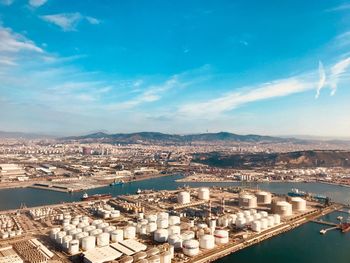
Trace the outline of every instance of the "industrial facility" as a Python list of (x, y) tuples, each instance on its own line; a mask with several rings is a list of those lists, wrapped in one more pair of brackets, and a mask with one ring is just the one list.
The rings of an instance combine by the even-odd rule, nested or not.
[(315, 216), (321, 212), (326, 213), (318, 202), (297, 197), (288, 197), (254, 189), (243, 189), (235, 187), (208, 187), (194, 188), (184, 187), (173, 191), (141, 191), (137, 194), (105, 199), (4, 212), (0, 218), (0, 262), (28, 262), (67, 261), (91, 263), (116, 262), (130, 263), (135, 262), (165, 263), (176, 262), (208, 262), (225, 255), (226, 251), (232, 252), (290, 229), (307, 221), (308, 216)]

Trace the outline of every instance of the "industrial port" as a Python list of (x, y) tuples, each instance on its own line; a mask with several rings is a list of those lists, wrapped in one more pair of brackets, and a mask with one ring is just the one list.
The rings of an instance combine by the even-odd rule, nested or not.
[(40, 207), (3, 211), (0, 215), (0, 262), (22, 263), (59, 262), (81, 262), (90, 263), (117, 262), (124, 263), (141, 262), (145, 263), (196, 262), (210, 262), (292, 229), (321, 216), (343, 208), (342, 205), (329, 203), (327, 199), (321, 201), (310, 196), (303, 197), (279, 195), (256, 189), (244, 189), (237, 187), (211, 187), (191, 188), (186, 186), (172, 191), (163, 191), (141, 190), (133, 195), (126, 195), (113, 198), (107, 195), (84, 197), (85, 201)]

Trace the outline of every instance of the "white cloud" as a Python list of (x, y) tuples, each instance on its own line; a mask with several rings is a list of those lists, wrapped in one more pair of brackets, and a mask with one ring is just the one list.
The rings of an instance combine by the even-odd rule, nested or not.
[(332, 66), (330, 75), (329, 79), (331, 91), (331, 95), (334, 95), (337, 89), (338, 84), (339, 80), (346, 71), (350, 64), (350, 57), (347, 58), (342, 60)]
[(100, 24), (100, 20), (97, 19), (93, 17), (87, 16), (85, 17), (87, 21), (91, 24), (95, 25)]
[(154, 102), (160, 100), (163, 94), (167, 91), (178, 86), (183, 86), (184, 84), (179, 82), (178, 79), (178, 75), (174, 75), (166, 81), (161, 85), (156, 86), (152, 86), (146, 90), (140, 95), (139, 95), (135, 98), (119, 103), (114, 103), (107, 106), (107, 108), (113, 110), (130, 109), (135, 107), (141, 104), (146, 103)]
[(350, 4), (343, 4), (338, 6), (337, 6), (333, 8), (331, 8), (325, 11), (331, 12), (336, 11), (342, 11), (350, 9)]
[(52, 23), (59, 27), (64, 31), (75, 31), (77, 25), (83, 17), (80, 13), (60, 13), (62, 14), (58, 14), (41, 16), (42, 19), (50, 23)]
[(29, 40), (22, 35), (14, 33), (11, 29), (7, 28), (4, 28), (0, 26), (0, 52), (12, 52), (16, 53), (17, 52), (26, 51), (37, 52), (42, 53), (43, 51), (40, 47), (36, 46), (35, 43)]
[(238, 107), (251, 102), (259, 101), (273, 98), (286, 96), (297, 93), (303, 92), (314, 88), (314, 84), (295, 78), (291, 78), (289, 79), (283, 79), (249, 88), (244, 91), (232, 92), (211, 100), (203, 102), (186, 104), (179, 108), (178, 113), (183, 116), (188, 116), (192, 117), (199, 116), (216, 116), (222, 113), (230, 111)]
[(34, 7), (39, 7), (45, 4), (48, 0), (29, 0), (29, 4)]
[(315, 97), (317, 99), (319, 97), (321, 89), (325, 86), (326, 80), (326, 76), (324, 67), (321, 61), (319, 61), (319, 80), (317, 88), (317, 91)]
[(97, 19), (93, 17), (88, 16), (84, 16), (77, 12), (75, 13), (62, 13), (58, 14), (48, 15), (41, 16), (42, 19), (50, 23), (52, 23), (59, 27), (64, 31), (76, 31), (78, 25), (81, 21), (85, 19), (91, 24), (96, 25), (100, 23), (101, 22)]

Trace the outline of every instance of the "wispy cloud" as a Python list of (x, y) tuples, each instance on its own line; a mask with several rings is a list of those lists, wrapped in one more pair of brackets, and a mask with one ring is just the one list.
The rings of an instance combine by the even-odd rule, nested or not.
[(341, 5), (325, 10), (327, 11), (330, 12), (338, 11), (341, 11), (350, 9), (350, 5), (349, 3), (346, 3)]
[(154, 102), (160, 100), (162, 96), (165, 92), (178, 86), (179, 87), (184, 85), (185, 84), (179, 82), (178, 79), (178, 75), (174, 75), (162, 84), (149, 87), (139, 95), (132, 99), (118, 103), (114, 103), (107, 106), (107, 108), (113, 110), (130, 109), (135, 107), (141, 104), (146, 103)]
[(319, 63), (319, 80), (316, 93), (315, 98), (317, 99), (319, 97), (321, 89), (324, 87), (326, 80), (326, 76), (324, 67), (322, 62), (320, 60)]
[(29, 0), (29, 5), (33, 7), (39, 7), (45, 4), (48, 0)]
[(0, 25), (0, 52), (15, 52), (13, 53), (24, 51), (29, 51), (42, 53), (44, 51), (43, 50), (30, 40), (29, 40), (22, 35), (13, 32), (11, 29), (2, 27)]
[(307, 81), (295, 78), (289, 78), (263, 84), (256, 87), (243, 88), (242, 91), (236, 91), (225, 94), (217, 98), (209, 100), (209, 101), (185, 104), (179, 108), (178, 113), (182, 116), (188, 116), (192, 117), (199, 116), (213, 117), (225, 112), (230, 111), (243, 105), (249, 103), (273, 98), (287, 96), (295, 93), (299, 93), (314, 88), (313, 84), (307, 82)]
[(350, 64), (350, 57), (347, 58), (342, 60), (335, 64), (331, 69), (331, 73), (329, 79), (331, 91), (331, 95), (334, 95), (337, 89), (338, 84), (339, 80), (346, 71)]
[(42, 19), (47, 22), (52, 23), (59, 27), (64, 31), (76, 31), (79, 23), (84, 20), (88, 21), (91, 24), (95, 25), (100, 23), (101, 22), (97, 19), (93, 17), (88, 16), (84, 16), (77, 12), (75, 13), (62, 13), (58, 14), (48, 15), (41, 16)]

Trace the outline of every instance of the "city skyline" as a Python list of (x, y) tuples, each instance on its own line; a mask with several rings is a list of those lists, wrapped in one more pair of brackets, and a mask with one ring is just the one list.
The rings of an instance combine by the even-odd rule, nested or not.
[(329, 1), (325, 3), (306, 3), (302, 1), (289, 1), (282, 3), (220, 1), (216, 3), (208, 1), (178, 1), (173, 3), (161, 1), (129, 1), (125, 3), (114, 1), (96, 1), (14, 0), (1, 0), (0, 8), (0, 130), (66, 135), (87, 133), (94, 130), (107, 130), (111, 133), (123, 132), (156, 131), (181, 134), (226, 131), (245, 134), (287, 135), (309, 135), (333, 137), (347, 137), (350, 132), (349, 104), (350, 92), (346, 84), (349, 79), (350, 5), (342, 1)]

